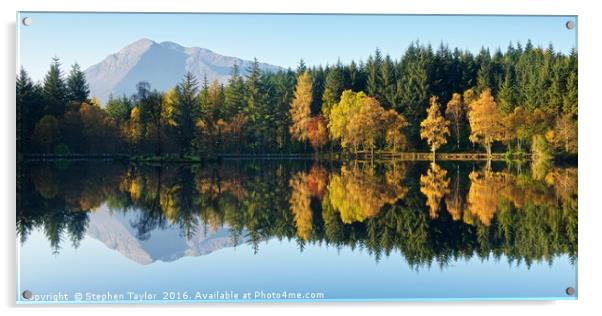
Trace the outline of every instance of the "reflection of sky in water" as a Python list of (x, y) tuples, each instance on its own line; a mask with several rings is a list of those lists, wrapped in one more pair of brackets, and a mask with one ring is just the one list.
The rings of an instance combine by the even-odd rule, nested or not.
[(569, 286), (575, 286), (576, 268), (566, 255), (556, 258), (552, 264), (545, 262), (534, 263), (529, 269), (524, 265), (509, 264), (505, 258), (483, 261), (476, 257), (454, 261), (442, 269), (435, 263), (429, 268), (421, 267), (418, 271), (412, 270), (397, 251), (377, 263), (372, 255), (359, 249), (352, 250), (347, 247), (340, 249), (317, 245), (307, 245), (301, 253), (295, 241), (279, 241), (275, 239), (259, 244), (259, 253), (254, 255), (251, 245), (223, 248), (204, 256), (184, 257), (172, 262), (157, 261), (147, 265), (141, 265), (108, 248), (102, 243), (88, 236), (83, 239), (79, 248), (74, 249), (66, 242), (58, 255), (52, 254), (45, 236), (38, 230), (34, 230), (20, 249), (20, 293), (24, 290), (30, 290), (35, 294), (43, 293), (106, 292), (146, 291), (160, 293), (164, 291), (219, 291), (251, 292), (261, 290), (265, 292), (279, 291), (324, 292), (328, 299), (494, 298), (549, 298), (566, 299), (565, 289)]

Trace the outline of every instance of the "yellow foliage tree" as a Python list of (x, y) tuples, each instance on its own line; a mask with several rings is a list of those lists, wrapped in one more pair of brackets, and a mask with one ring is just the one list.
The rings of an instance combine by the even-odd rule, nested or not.
[(522, 107), (519, 106), (514, 108), (513, 112), (505, 116), (503, 120), (504, 129), (504, 133), (503, 140), (509, 142), (515, 139), (517, 144), (516, 144), (518, 151), (522, 150), (522, 144), (528, 136), (526, 128), (527, 120), (527, 114)]
[(452, 99), (447, 103), (446, 112), (445, 110), (446, 117), (448, 117), (451, 123), (452, 127), (454, 131), (456, 142), (456, 148), (460, 149), (461, 127), (464, 116), (465, 110), (465, 106), (462, 100), (462, 96), (458, 93), (453, 93)]
[(430, 147), (433, 154), (433, 160), (436, 150), (447, 143), (447, 136), (450, 134), (449, 129), (449, 121), (444, 118), (441, 114), (439, 108), (438, 98), (434, 96), (431, 99), (431, 106), (427, 110), (427, 118), (420, 123), (421, 129), (420, 135), (422, 139), (426, 139)]
[(578, 147), (578, 132), (577, 121), (573, 119), (571, 114), (567, 114), (557, 119), (553, 132), (552, 143), (558, 148), (562, 148), (565, 152), (570, 153), (577, 153)]
[(428, 198), (426, 203), (429, 208), (429, 214), (431, 218), (437, 218), (439, 206), (442, 198), (449, 193), (449, 185), (450, 181), (447, 175), (447, 171), (436, 164), (437, 163), (432, 162), (429, 169), (427, 170), (427, 174), (420, 176), (420, 191)]
[(294, 97), (289, 110), (291, 115), (292, 123), (289, 130), (293, 139), (300, 141), (306, 141), (308, 138), (307, 129), (311, 116), (312, 90), (312, 81), (307, 70), (297, 77), (297, 83), (294, 94)]
[(467, 212), (464, 213), (464, 221), (469, 224), (473, 223), (475, 218), (478, 218), (484, 226), (489, 226), (498, 209), (501, 198), (505, 195), (504, 192), (508, 192), (507, 183), (508, 185), (508, 175), (504, 173), (487, 170), (483, 172), (476, 172), (474, 171), (469, 174), (470, 183), (470, 187), (467, 199)]
[(366, 96), (364, 92), (360, 92), (356, 93), (350, 90), (345, 90), (342, 94), (339, 103), (335, 104), (329, 113), (328, 124), (329, 135), (332, 140), (340, 140), (342, 148), (349, 148), (351, 138), (348, 134), (349, 129), (347, 127), (350, 119), (359, 109), (363, 100)]
[(351, 143), (356, 144), (361, 144), (364, 149), (370, 149), (373, 156), (374, 147), (378, 136), (379, 136), (382, 129), (382, 118), (384, 110), (380, 104), (375, 98), (369, 97), (364, 97), (360, 105), (359, 110), (352, 115), (347, 126), (347, 135), (351, 135), (352, 139)]
[(293, 212), (297, 234), (300, 238), (307, 241), (309, 238), (313, 228), (313, 216), (310, 203), (311, 203), (311, 192), (307, 184), (307, 174), (304, 172), (299, 172), (293, 176), (289, 182), (291, 188), (290, 207), (292, 214)]
[(385, 204), (391, 204), (404, 197), (407, 192), (407, 188), (401, 185), (400, 181), (385, 181), (374, 174), (374, 170), (372, 168), (363, 170), (355, 165), (354, 167), (342, 166), (340, 175), (333, 174), (330, 178), (327, 196), (332, 207), (339, 212), (342, 222), (348, 224), (355, 222), (361, 222), (368, 218), (376, 216)]
[(481, 143), (486, 149), (488, 156), (491, 156), (491, 147), (493, 142), (497, 140), (502, 140), (504, 135), (504, 127), (501, 120), (501, 112), (491, 93), (491, 89), (485, 89), (478, 99), (469, 104), (469, 110), (468, 115), (471, 131), (469, 139), (474, 143)]
[(176, 88), (170, 88), (165, 94), (162, 100), (163, 103), (161, 117), (162, 121), (165, 125), (174, 127), (178, 125), (175, 119), (175, 112), (179, 102), (178, 98), (178, 94)]
[(393, 152), (396, 152), (398, 148), (403, 150), (407, 144), (407, 140), (402, 130), (410, 124), (407, 121), (404, 116), (398, 113), (395, 110), (391, 109), (382, 113), (382, 119), (385, 135), (385, 140), (387, 144), (392, 147)]

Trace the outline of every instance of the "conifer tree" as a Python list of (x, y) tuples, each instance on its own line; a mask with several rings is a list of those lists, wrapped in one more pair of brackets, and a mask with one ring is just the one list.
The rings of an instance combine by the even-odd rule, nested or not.
[(85, 75), (81, 70), (79, 65), (76, 62), (72, 67), (67, 80), (67, 94), (69, 101), (74, 101), (79, 103), (88, 102), (90, 92), (88, 84), (86, 80)]
[(56, 116), (62, 116), (65, 111), (65, 107), (67, 98), (67, 89), (64, 81), (59, 59), (55, 57), (52, 60), (49, 70), (44, 79), (43, 86), (43, 91), (46, 103), (45, 113)]
[(290, 107), (290, 113), (292, 121), (290, 128), (290, 132), (293, 139), (302, 142), (306, 141), (308, 137), (307, 132), (307, 128), (311, 115), (312, 91), (312, 83), (308, 70), (298, 76), (293, 100)]
[(175, 111), (175, 121), (177, 125), (177, 135), (180, 147), (180, 153), (185, 154), (190, 153), (192, 146), (192, 142), (196, 134), (196, 124), (199, 116), (198, 103), (198, 84), (197, 80), (191, 72), (188, 72), (176, 88), (176, 92), (178, 101), (178, 105)]
[(227, 118), (231, 118), (238, 114), (243, 112), (244, 106), (245, 88), (243, 79), (240, 75), (239, 65), (235, 64), (232, 69), (232, 73), (224, 92), (225, 104), (226, 110), (225, 110)]

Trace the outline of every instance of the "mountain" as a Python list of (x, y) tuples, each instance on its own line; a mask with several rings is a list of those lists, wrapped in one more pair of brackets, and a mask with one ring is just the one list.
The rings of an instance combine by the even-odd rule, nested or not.
[[(242, 75), (246, 74), (248, 68), (252, 65), (252, 61), (221, 55), (204, 48), (196, 47), (184, 47), (176, 43), (170, 42), (157, 43), (149, 39), (140, 39), (130, 44), (114, 54), (108, 56), (101, 62), (91, 66), (84, 71), (90, 87), (91, 95), (97, 97), (104, 103), (108, 100), (110, 93), (117, 97), (125, 94), (129, 96), (134, 93), (136, 84), (141, 81), (148, 81), (153, 89), (164, 91), (174, 86), (181, 81), (187, 71), (192, 72), (201, 83), (205, 75), (210, 83), (215, 79), (224, 84), (230, 77), (233, 65), (237, 64)], [(279, 71), (280, 67), (260, 62), (260, 68), (264, 71)]]
[[(235, 246), (235, 240), (231, 235), (228, 227), (223, 227), (213, 231), (203, 225), (199, 225), (193, 235), (188, 238), (182, 236), (181, 229), (178, 225), (168, 225), (164, 228), (152, 230), (147, 239), (141, 239), (137, 237), (137, 232), (132, 223), (137, 222), (142, 214), (132, 211), (124, 213), (116, 212), (111, 212), (104, 206), (91, 215), (86, 234), (91, 238), (98, 240), (109, 248), (117, 251), (125, 257), (142, 265), (150, 264), (156, 261), (171, 262), (186, 256), (202, 256), (223, 248)], [(237, 244), (246, 243), (245, 238), (241, 238)]]

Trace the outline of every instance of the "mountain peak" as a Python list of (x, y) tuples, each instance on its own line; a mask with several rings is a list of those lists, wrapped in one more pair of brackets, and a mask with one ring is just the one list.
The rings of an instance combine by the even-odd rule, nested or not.
[[(185, 73), (189, 71), (198, 78), (207, 77), (209, 81), (217, 80), (221, 83), (226, 83), (231, 76), (232, 68), (236, 63), (240, 68), (242, 76), (246, 74), (246, 70), (252, 65), (252, 61), (221, 55), (205, 48), (195, 47), (185, 47), (175, 42), (167, 41), (159, 43), (147, 38), (142, 38), (131, 43), (116, 53), (110, 55), (99, 63), (92, 66), (84, 71), (89, 84), (92, 96), (98, 97), (104, 103), (112, 93), (116, 96), (134, 94), (137, 82), (146, 81), (150, 83), (152, 89), (156, 89), (160, 91), (166, 91), (180, 82)], [(261, 62), (260, 67), (263, 71), (279, 71), (280, 67)]]
[(147, 49), (154, 44), (156, 44), (156, 42), (150, 39), (146, 38), (142, 38), (138, 40), (131, 43), (121, 50), (121, 51), (128, 50), (145, 50)]
[(186, 48), (177, 43), (169, 41), (163, 41), (165, 42), (161, 42), (160, 45), (166, 48), (167, 48), (179, 51), (184, 51), (185, 49)]

